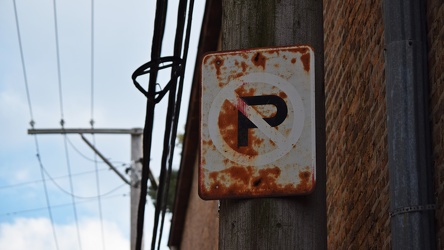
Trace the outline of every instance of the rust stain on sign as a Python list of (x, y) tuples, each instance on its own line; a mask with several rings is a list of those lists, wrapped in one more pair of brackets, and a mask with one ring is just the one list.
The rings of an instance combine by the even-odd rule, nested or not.
[(256, 168), (250, 166), (244, 167), (236, 166), (232, 166), (219, 172), (211, 172), (209, 175), (210, 185), (201, 187), (201, 188), (205, 189), (204, 193), (211, 193), (213, 198), (221, 199), (227, 197), (243, 197), (272, 196), (281, 196), (287, 194), (302, 193), (306, 193), (311, 191), (315, 184), (315, 183), (312, 179), (312, 172), (308, 171), (304, 171), (298, 172), (302, 182), (295, 184), (281, 184), (277, 181), (282, 172), (280, 168), (276, 166), (272, 168), (262, 169), (258, 171), (253, 170)]
[(278, 196), (309, 194), (313, 190), (316, 180), (314, 126), (314, 66), (314, 52), (308, 45), (287, 47), (269, 48), (227, 52), (220, 52), (208, 54), (203, 58), (201, 78), (201, 134), (199, 180), (199, 195), (205, 199), (217, 199), (251, 197)]
[(261, 68), (265, 69), (266, 61), (267, 61), (267, 57), (264, 56), (261, 52), (257, 52), (252, 58), (252, 62), (255, 66), (259, 67), (263, 67)]
[(310, 56), (307, 52), (305, 55), (304, 53), (301, 57), (301, 60), (303, 64), (304, 68), (304, 70), (308, 72), (310, 69)]
[(224, 60), (218, 57), (214, 58), (214, 59), (212, 63), (214, 64), (214, 65), (216, 69), (217, 75), (220, 76), (221, 74), (221, 67), (223, 66), (224, 62)]

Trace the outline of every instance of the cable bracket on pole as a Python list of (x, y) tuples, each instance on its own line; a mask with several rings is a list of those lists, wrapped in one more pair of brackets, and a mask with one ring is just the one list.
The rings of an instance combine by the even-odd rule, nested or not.
[(420, 205), (405, 207), (401, 207), (393, 210), (389, 212), (390, 217), (394, 217), (396, 215), (405, 213), (416, 212), (420, 212), (430, 210), (436, 210), (436, 205), (434, 204), (429, 204), (425, 205)]
[[(136, 69), (132, 75), (132, 79), (134, 84), (138, 90), (144, 94), (149, 100), (155, 103), (159, 103), (164, 96), (168, 91), (172, 85), (171, 83), (176, 81), (177, 78), (182, 75), (183, 64), (183, 60), (178, 57), (170, 56), (168, 57), (163, 57), (156, 60), (152, 60), (142, 65), (137, 69)], [(172, 78), (165, 87), (160, 91), (156, 91), (154, 94), (147, 91), (137, 82), (137, 77), (150, 73), (152, 68), (160, 70), (172, 67)], [(166, 65), (160, 65), (165, 63), (169, 63)]]

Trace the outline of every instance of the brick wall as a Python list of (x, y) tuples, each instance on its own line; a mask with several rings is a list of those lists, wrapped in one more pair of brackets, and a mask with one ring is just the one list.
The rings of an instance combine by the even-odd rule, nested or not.
[(390, 247), (389, 200), (387, 142), (384, 59), (383, 48), (384, 48), (382, 10), (382, 1), (345, 0), (341, 1), (324, 0), (325, 88), (326, 98), (327, 168), (327, 209), (328, 249), (385, 249)]
[(437, 245), (438, 249), (444, 249), (444, 151), (443, 153), (444, 145), (444, 66), (444, 5), (442, 0), (427, 0), (427, 7), (428, 47), (429, 52), (428, 59), (430, 90), (430, 102), (432, 133), (432, 140), (435, 170), (435, 187), (437, 198), (436, 222)]

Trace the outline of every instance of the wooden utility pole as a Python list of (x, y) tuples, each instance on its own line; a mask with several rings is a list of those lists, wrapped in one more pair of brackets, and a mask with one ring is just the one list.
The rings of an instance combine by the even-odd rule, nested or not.
[[(130, 196), (130, 204), (131, 202), (130, 210), (131, 208), (130, 215), (130, 238), (130, 248), (131, 250), (135, 249), (136, 243), (138, 212), (138, 209), (141, 191), (140, 186), (142, 165), (141, 160), (143, 158), (142, 149), (142, 134), (131, 134), (131, 159), (132, 163), (130, 175), (132, 182)], [(143, 248), (143, 241), (142, 243), (142, 250)]]
[(310, 45), (314, 50), (315, 54), (316, 104), (316, 176), (316, 186), (312, 194), (305, 196), (278, 198), (245, 199), (239, 200), (221, 200), (220, 209), (220, 226), (219, 249), (326, 249), (326, 195), (325, 128), (324, 90), (323, 75), (323, 29), (322, 0), (223, 0), (222, 39), (222, 50), (236, 50), (250, 48), (280, 46), (302, 44)]

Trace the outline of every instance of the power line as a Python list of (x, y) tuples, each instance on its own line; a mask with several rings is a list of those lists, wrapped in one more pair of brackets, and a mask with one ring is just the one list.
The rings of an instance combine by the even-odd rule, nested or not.
[[(33, 129), (35, 123), (34, 121), (32, 107), (27, 78), (23, 49), (21, 38), (20, 25), (19, 26), (18, 14), (15, 0), (13, 0), (14, 11), (18, 37), (19, 43), (20, 53), (24, 79), (26, 91), (28, 106), (30, 114), (31, 122), (30, 120), (30, 125)], [(43, 166), (41, 162), (40, 155), (40, 151), (37, 136), (34, 136), (35, 141), (36, 155), (39, 163), (45, 197), (49, 218), (50, 218), (52, 231), (54, 242), (56, 249), (60, 249), (59, 248), (56, 231), (54, 225), (54, 221), (53, 217), (47, 188), (45, 178), (43, 171)]]
[(37, 135), (34, 136), (35, 140), (37, 154), (36, 155), (39, 163), (41, 176), (43, 183), (44, 188), (45, 198), (47, 205), (49, 213), (49, 215), (53, 232), (54, 240), (55, 238), (56, 249), (59, 249), (58, 241), (57, 240), (56, 233), (54, 225), (54, 221), (51, 209), (51, 207), (49, 199), (49, 195), (44, 174), (44, 170), (42, 162), (40, 156), (40, 151), (38, 142)]
[(91, 0), (91, 118), (90, 123), (92, 128), (94, 125), (94, 65), (94, 58), (95, 60), (94, 55), (94, 0)]
[[(58, 32), (57, 17), (57, 11), (56, 0), (53, 0), (54, 23), (55, 37), (56, 48), (57, 68), (58, 83), (59, 91), (59, 99), (61, 118), (60, 124), (63, 128), (65, 123), (64, 119), (63, 98), (61, 75), (60, 53), (59, 46)], [(70, 175), (69, 181), (71, 194), (74, 194), (72, 178), (71, 177), (71, 170), (66, 135), (64, 135), (64, 141), (65, 155), (68, 173), (69, 177)], [(74, 196), (75, 195), (71, 196), (73, 205), (73, 209), (75, 221), (77, 232), (77, 238), (80, 250), (82, 247), (80, 236), (80, 232), (77, 213), (76, 205), (76, 201)]]
[[(90, 158), (88, 157), (77, 148), (71, 140), (67, 137), (69, 145), (82, 157), (87, 160), (93, 162), (97, 163), (106, 164), (104, 161), (97, 161), (96, 157), (94, 157), (95, 159)], [(112, 163), (117, 163), (121, 164), (121, 168), (129, 164), (121, 161), (109, 161)]]
[[(45, 193), (47, 200), (47, 207), (50, 214), (51, 222), (55, 236), (54, 224), (55, 224), (52, 218), (51, 207), (49, 201), (49, 194), (46, 186), (48, 177), (57, 187), (72, 197), (72, 206), (74, 211), (74, 215), (76, 223), (78, 243), (81, 249), (81, 243), (77, 213), (76, 204), (78, 202), (76, 199), (84, 198), (84, 199), (93, 197), (81, 197), (74, 195), (74, 187), (72, 178), (73, 176), (71, 170), (71, 163), (67, 144), (69, 143), (80, 155), (84, 156), (74, 145), (65, 134), (64, 137), (64, 142), (66, 162), (68, 170), (68, 175), (70, 186), (70, 191), (67, 191), (60, 187), (54, 179), (50, 176), (48, 171), (44, 167), (40, 157), (40, 151), (38, 147), (38, 143), (37, 136), (35, 136), (36, 143), (37, 157), (39, 161), (42, 178), (42, 182), (45, 188)], [(62, 129), (64, 129), (65, 119), (64, 112), (63, 89), (61, 71), (60, 50), (58, 33), (57, 10), (56, 1), (54, 0), (53, 3), (55, 36), (57, 60), (58, 88), (59, 92), (60, 115), (61, 117), (60, 122)], [(92, 128), (94, 125), (94, 9), (94, 5), (93, 0), (91, 2), (91, 119), (90, 123)], [(102, 234), (102, 245), (104, 248), (103, 222), (102, 218), (101, 199), (103, 195), (100, 190), (100, 186), (98, 169), (96, 155), (94, 155), (94, 159), (92, 160), (95, 164), (95, 168), (97, 189), (97, 198), (99, 206)], [(28, 103), (31, 116), (31, 127), (34, 128), (34, 123), (33, 118), (32, 107), (29, 95), (29, 90), (26, 77), (26, 73), (21, 42), (20, 43), (20, 47), (22, 59), (22, 64), (25, 78), (25, 82), (28, 99)], [(93, 140), (95, 145), (95, 138), (93, 134)], [(58, 250), (58, 244), (56, 241), (57, 248)], [(19, 34), (19, 29), (17, 26), (18, 32)], [(15, 0), (14, 1), (14, 8), (15, 6)]]
[(22, 67), (25, 85), (26, 93), (28, 104), (28, 106), (31, 118), (31, 125), (33, 122), (33, 113), (32, 109), (30, 96), (29, 92), (29, 88), (27, 78), (26, 68), (25, 66), (22, 43), (21, 38), (19, 22), (17, 13), (16, 2), (17, 1), (13, 0), (15, 17), (17, 32), (18, 37), (19, 45), (21, 60)]
[[(10, 185), (0, 186), (0, 190), (2, 189), (15, 188), (21, 186), (33, 184), (43, 182), (43, 181), (41, 178), (40, 180), (36, 180), (18, 183), (12, 184)], [(75, 176), (87, 175), (88, 174), (95, 173), (95, 170), (89, 170), (91, 171), (86, 171), (73, 174), (72, 173), (73, 178)], [(69, 175), (63, 175), (65, 176), (52, 177), (53, 180), (67, 178), (69, 178)], [(102, 168), (98, 170), (101, 171), (106, 171), (110, 169), (106, 168)]]
[[(57, 208), (72, 206), (72, 203), (64, 203), (66, 204), (53, 205), (50, 207), (44, 207), (27, 209), (14, 211), (9, 212), (1, 214), (0, 215), (1, 216), (10, 216), (22, 213), (33, 212), (41, 210)], [(101, 199), (106, 199), (115, 198), (121, 196), (121, 197), (125, 197), (128, 195), (125, 193), (123, 194), (117, 194), (104, 197)], [(89, 200), (88, 200), (77, 202), (77, 204), (81, 204), (91, 202), (95, 200), (93, 199)]]
[[(44, 172), (55, 186), (64, 193), (72, 197), (72, 198), (83, 199), (92, 199), (99, 198), (104, 195), (114, 192), (115, 190), (124, 186), (126, 186), (126, 184), (122, 184), (116, 188), (109, 191), (104, 194), (99, 194), (96, 196), (80, 196), (73, 194), (74, 193), (66, 190), (62, 187), (52, 178), (47, 170), (42, 165), (43, 169)], [(70, 178), (74, 175), (68, 175), (68, 178)]]
[[(94, 127), (94, 0), (91, 0), (91, 118), (90, 123), (92, 130)], [(94, 154), (95, 175), (96, 177), (96, 186), (97, 194), (99, 197), (97, 201), (98, 202), (98, 206), (100, 222), (101, 233), (102, 249), (105, 250), (105, 243), (103, 223), (102, 209), (102, 205), (100, 195), (101, 191), (100, 190), (100, 180), (98, 170), (97, 158), (97, 154)], [(95, 135), (93, 133), (93, 145), (96, 145)]]
[[(184, 72), (188, 50), (194, 1), (190, 1), (189, 6), (187, 0), (180, 0), (177, 17), (176, 35), (174, 45), (174, 55), (170, 57), (160, 57), (160, 52), (162, 47), (165, 28), (166, 12), (168, 6), (167, 1), (157, 0), (151, 51), (151, 61), (141, 66), (133, 73), (132, 78), (134, 84), (147, 98), (147, 104), (144, 131), (143, 140), (143, 164), (141, 186), (140, 200), (138, 210), (138, 218), (136, 244), (136, 249), (141, 250), (144, 219), (144, 213), (147, 190), (148, 175), (150, 170), (150, 159), (152, 143), (154, 112), (155, 106), (169, 90), (168, 104), (165, 123), (165, 129), (159, 181), (159, 187), (157, 191), (157, 201), (155, 206), (154, 225), (151, 246), (152, 250), (156, 249), (156, 243), (159, 224), (160, 219), (160, 232), (158, 246), (160, 248), (162, 233), (166, 210), (166, 202), (169, 190), (169, 186), (175, 143), (175, 138), (177, 133), (178, 119), (184, 80)], [(158, 71), (171, 67), (171, 79), (162, 91), (156, 92)], [(137, 77), (146, 74), (150, 74), (148, 88), (147, 92), (137, 81)], [(188, 22), (185, 24), (187, 13), (188, 6)], [(184, 41), (184, 34), (185, 26), (187, 34)], [(177, 82), (179, 77), (181, 79), (178, 86)], [(170, 63), (165, 66), (162, 63)]]
[(74, 216), (75, 221), (76, 225), (77, 233), (77, 239), (79, 244), (79, 248), (82, 249), (82, 246), (80, 236), (80, 231), (78, 221), (77, 211), (76, 204), (76, 200), (75, 200), (73, 184), (71, 170), (70, 160), (68, 151), (66, 135), (64, 135), (64, 144), (66, 161), (69, 178), (70, 189), (72, 196), (71, 195), (72, 200)]
[(58, 83), (59, 91), (59, 101), (60, 107), (61, 119), (60, 123), (63, 128), (64, 125), (64, 120), (63, 101), (62, 89), (61, 74), (60, 58), (59, 47), (58, 31), (57, 18), (57, 13), (56, 0), (53, 0), (54, 21), (55, 29), (55, 38), (56, 48), (57, 68)]
[[(188, 1), (184, 0), (179, 3), (183, 5), (183, 9), (184, 7), (182, 14), (179, 10), (178, 15), (176, 37), (175, 56), (180, 56), (182, 51), (182, 47), (183, 35), (185, 24), (185, 17), (188, 16), (186, 27), (186, 33), (184, 45), (182, 58), (184, 62), (182, 69), (182, 73), (180, 79), (177, 96), (174, 104), (173, 124), (169, 145), (169, 156), (167, 176), (166, 175), (165, 182), (166, 188), (165, 193), (163, 197), (161, 226), (160, 227), (160, 232), (158, 246), (158, 250), (160, 249), (160, 247), (162, 236), (168, 198), (169, 188), (169, 184), (171, 180), (172, 166), (172, 162), (174, 153), (176, 136), (177, 136), (178, 120), (179, 116), (183, 89), (185, 68), (188, 54), (188, 50), (190, 38), (191, 30), (192, 19), (194, 7), (194, 0), (190, 0), (188, 10), (188, 15), (185, 15)], [(178, 18), (181, 14), (183, 18)]]
[[(57, 188), (64, 193), (71, 197), (79, 199), (94, 199), (102, 197), (107, 195), (126, 185), (125, 183), (120, 185), (119, 186), (108, 191), (102, 194), (99, 194), (95, 196), (81, 196), (75, 195), (72, 193), (66, 190), (57, 183), (54, 178), (52, 178), (48, 171), (45, 169), (41, 161), (40, 156), (38, 156), (39, 158), (39, 162), (44, 173)], [(46, 179), (43, 180), (43, 179), (38, 182), (44, 182), (46, 185)], [(69, 178), (75, 175), (73, 175), (69, 176), (69, 175), (63, 178), (69, 177), (67, 178)], [(0, 187), (3, 188), (5, 187)]]
[[(98, 202), (99, 215), (100, 221), (101, 231), (102, 249), (105, 249), (105, 243), (104, 234), (103, 223), (102, 208), (101, 199), (100, 194), (101, 196), (100, 187), (100, 181), (99, 177), (97, 159), (96, 161), (97, 156), (98, 155), (94, 154), (94, 159), (95, 159), (94, 163), (95, 167), (96, 187), (98, 198), (97, 200)], [(93, 143), (95, 146), (95, 136), (94, 134), (92, 135), (93, 139)], [(123, 187), (123, 185), (127, 186), (124, 184), (122, 184)]]
[[(136, 250), (140, 250), (142, 247), (143, 231), (144, 224), (145, 206), (147, 191), (147, 185), (150, 168), (150, 160), (154, 116), (155, 104), (155, 100), (156, 84), (160, 59), (160, 55), (165, 26), (165, 21), (167, 5), (167, 1), (157, 0), (152, 47), (151, 52), (151, 60), (154, 61), (150, 71), (149, 83), (147, 95), (147, 104), (143, 140), (143, 162), (140, 197), (137, 214), (138, 216), (136, 242)], [(133, 75), (133, 80), (137, 77)]]
[[(168, 133), (165, 133), (163, 155), (162, 155), (161, 178), (163, 185), (157, 195), (157, 200), (161, 202), (156, 202), (155, 219), (156, 222), (155, 227), (156, 232), (160, 218), (160, 224), (159, 237), (157, 247), (157, 249), (160, 249), (161, 239), (162, 241), (163, 228), (166, 210), (166, 205), (169, 189), (169, 185), (171, 173), (171, 165), (169, 165), (172, 156), (173, 148), (172, 150), (171, 140), (175, 135), (174, 130), (174, 126), (177, 121), (176, 112), (180, 102), (176, 99), (180, 97), (180, 93), (176, 94), (177, 88), (177, 78), (173, 78), (173, 74), (171, 79), (175, 79), (174, 88), (170, 88), (169, 96), (168, 113), (166, 119), (167, 129)], [(179, 3), (176, 31), (174, 45), (174, 57), (181, 57), (185, 22), (186, 16), (187, 4), (187, 0), (181, 0)], [(153, 241), (156, 241), (156, 234), (153, 234)], [(181, 73), (181, 80), (183, 77)]]

